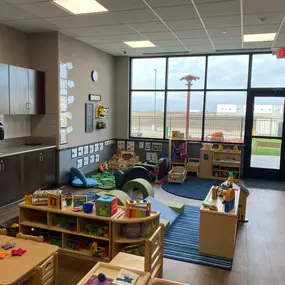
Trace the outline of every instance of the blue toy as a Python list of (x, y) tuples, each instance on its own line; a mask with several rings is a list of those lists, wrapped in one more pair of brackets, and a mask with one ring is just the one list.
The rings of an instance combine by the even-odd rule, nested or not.
[(94, 187), (98, 185), (98, 181), (96, 179), (90, 178), (86, 178), (82, 171), (80, 169), (73, 167), (70, 170), (70, 172), (72, 180), (71, 184), (75, 187), (82, 187), (87, 188)]

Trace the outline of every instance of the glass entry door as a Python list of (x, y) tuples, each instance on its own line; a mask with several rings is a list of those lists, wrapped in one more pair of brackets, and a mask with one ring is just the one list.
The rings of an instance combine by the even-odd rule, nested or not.
[(251, 91), (248, 98), (247, 110), (246, 133), (245, 144), (246, 142), (245, 153), (245, 163), (244, 176), (254, 178), (276, 180), (285, 180), (284, 169), (284, 141), (283, 137), (284, 129), (284, 110), (285, 96), (284, 91), (261, 92), (255, 91)]

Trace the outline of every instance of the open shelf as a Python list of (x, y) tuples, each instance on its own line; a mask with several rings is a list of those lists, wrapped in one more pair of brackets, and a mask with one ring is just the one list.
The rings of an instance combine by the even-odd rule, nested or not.
[(59, 251), (61, 254), (65, 255), (78, 257), (78, 255), (85, 256), (83, 257), (88, 257), (88, 261), (89, 260), (96, 262), (107, 262), (107, 264), (110, 260), (108, 256), (104, 258), (101, 258), (93, 256), (90, 251), (86, 250), (81, 250), (79, 251), (66, 248), (60, 248)]
[(139, 243), (146, 242), (144, 241), (148, 239), (151, 237), (145, 237), (133, 238), (129, 238), (121, 236), (122, 237), (115, 237), (114, 240), (115, 243)]

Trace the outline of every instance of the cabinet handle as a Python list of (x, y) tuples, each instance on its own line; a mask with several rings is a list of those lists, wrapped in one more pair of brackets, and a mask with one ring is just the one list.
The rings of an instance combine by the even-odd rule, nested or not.
[(28, 103), (29, 109), (30, 111), (32, 104), (31, 103)]
[(2, 167), (0, 163), (0, 173), (2, 171)]
[(44, 156), (42, 154), (42, 162), (44, 162)]
[(3, 172), (5, 170), (5, 166), (3, 162), (2, 164), (2, 168)]
[(29, 107), (29, 103), (26, 103), (26, 108), (28, 111)]

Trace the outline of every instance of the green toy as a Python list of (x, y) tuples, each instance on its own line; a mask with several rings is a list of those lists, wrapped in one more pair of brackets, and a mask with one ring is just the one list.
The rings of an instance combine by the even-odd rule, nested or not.
[(133, 244), (135, 245), (130, 245), (123, 248), (122, 251), (129, 254), (132, 254), (140, 256), (144, 256), (145, 252), (145, 247), (142, 243), (141, 245)]

